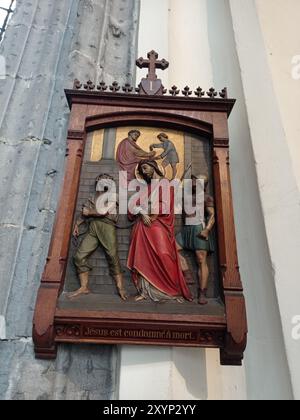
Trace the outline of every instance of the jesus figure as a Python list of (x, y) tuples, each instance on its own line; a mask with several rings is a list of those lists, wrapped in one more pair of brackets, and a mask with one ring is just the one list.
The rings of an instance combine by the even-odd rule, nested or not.
[(174, 234), (174, 224), (175, 220), (174, 211), (174, 193), (170, 193), (170, 203), (165, 202), (166, 198), (157, 184), (158, 191), (154, 191), (151, 187), (151, 180), (163, 180), (163, 176), (156, 162), (151, 160), (142, 160), (138, 166), (138, 172), (147, 184), (147, 198), (150, 198), (155, 192), (159, 199), (159, 211), (154, 215), (147, 215), (143, 210), (137, 217), (137, 221), (132, 232), (131, 242), (128, 259), (128, 267), (131, 271), (133, 280), (138, 291), (136, 301), (140, 301), (149, 299), (155, 302), (160, 302), (174, 300), (181, 303), (185, 300), (191, 301), (192, 297), (182, 272)]

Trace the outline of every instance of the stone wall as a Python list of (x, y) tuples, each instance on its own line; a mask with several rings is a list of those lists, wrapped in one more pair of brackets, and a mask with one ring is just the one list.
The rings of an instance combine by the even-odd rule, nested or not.
[(56, 362), (42, 362), (34, 360), (31, 336), (32, 318), (37, 290), (47, 254), (63, 174), (66, 134), (69, 112), (64, 94), (64, 88), (71, 88), (74, 78), (98, 81), (103, 78), (107, 84), (115, 80), (121, 83), (133, 81), (139, 1), (133, 0), (67, 0), (61, 1), (39, 0), (19, 0), (0, 49), (7, 62), (6, 79), (0, 81), (0, 194), (2, 198), (0, 205), (0, 359), (0, 399), (91, 399), (112, 398), (116, 396), (115, 368), (117, 359), (114, 347), (61, 347)]

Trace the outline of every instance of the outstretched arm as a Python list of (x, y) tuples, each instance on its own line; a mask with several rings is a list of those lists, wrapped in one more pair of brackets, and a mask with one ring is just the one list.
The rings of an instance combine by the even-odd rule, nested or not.
[(155, 152), (147, 152), (141, 149), (136, 149), (135, 151), (134, 149), (134, 153), (136, 157), (141, 158), (146, 158), (153, 157), (155, 154)]
[(206, 210), (209, 216), (209, 217), (206, 228), (201, 232), (200, 236), (208, 241), (209, 235), (215, 224), (215, 211), (214, 207), (207, 207)]

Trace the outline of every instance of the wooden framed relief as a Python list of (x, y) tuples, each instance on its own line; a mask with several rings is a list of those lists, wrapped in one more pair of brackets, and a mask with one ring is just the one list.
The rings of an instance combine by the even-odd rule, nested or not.
[(236, 101), (227, 98), (226, 89), (219, 93), (211, 88), (206, 94), (199, 88), (193, 93), (186, 87), (181, 94), (175, 86), (167, 93), (155, 73), (155, 67), (163, 69), (169, 65), (165, 60), (158, 61), (156, 52), (150, 52), (147, 60), (139, 59), (136, 65), (149, 68), (148, 78), (142, 80), (137, 90), (127, 85), (121, 89), (116, 82), (109, 89), (103, 82), (96, 86), (90, 81), (84, 85), (75, 80), (74, 89), (66, 91), (71, 113), (67, 144), (65, 175), (48, 257), (37, 298), (33, 329), (36, 356), (40, 358), (55, 358), (58, 343), (143, 344), (169, 346), (220, 348), (222, 365), (241, 365), (246, 344), (247, 326), (244, 295), (238, 266), (229, 170), (229, 142), (227, 120)]

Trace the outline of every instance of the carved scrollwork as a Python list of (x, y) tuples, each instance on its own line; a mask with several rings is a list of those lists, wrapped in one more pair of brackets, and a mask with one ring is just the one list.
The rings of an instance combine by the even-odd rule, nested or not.
[(81, 333), (81, 329), (80, 326), (76, 325), (57, 325), (55, 328), (56, 334), (58, 338), (59, 338), (66, 337), (64, 338), (80, 337)]
[(225, 333), (221, 331), (207, 331), (203, 330), (205, 331), (200, 331), (198, 337), (200, 344), (206, 345), (217, 346), (222, 346), (224, 343), (224, 339)]

